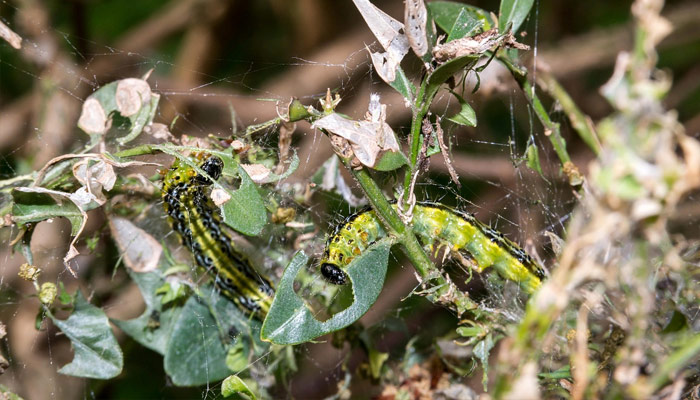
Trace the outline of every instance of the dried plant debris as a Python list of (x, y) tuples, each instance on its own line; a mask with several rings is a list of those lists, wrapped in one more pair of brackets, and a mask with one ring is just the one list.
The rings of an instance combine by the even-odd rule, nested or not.
[[(406, 35), (409, 43), (412, 49), (417, 56), (422, 57), (429, 51), (428, 25), (428, 14), (427, 9), (423, 0), (407, 0), (405, 3), (405, 15), (404, 19), (406, 28)], [(432, 27), (432, 33), (436, 30)], [(431, 24), (435, 25), (431, 20)]]
[(152, 236), (125, 218), (114, 217), (109, 220), (111, 234), (118, 246), (126, 266), (136, 272), (142, 273), (152, 271), (156, 269), (163, 249), (159, 242)]
[(22, 38), (8, 27), (0, 20), (0, 37), (9, 43), (13, 48), (17, 49), (21, 49)]
[(124, 79), (107, 84), (88, 97), (83, 104), (82, 110), (77, 126), (94, 138), (100, 139), (110, 130), (112, 123), (112, 115), (116, 113), (129, 120), (131, 125), (128, 134), (118, 139), (119, 143), (123, 145), (136, 138), (146, 127), (152, 123), (160, 97), (160, 95), (152, 92), (145, 75), (144, 79), (130, 78)]
[[(370, 168), (374, 167), (381, 156), (388, 152), (400, 152), (400, 148), (393, 130), (386, 122), (386, 105), (379, 104), (379, 96), (374, 93), (371, 97), (368, 116), (365, 120), (352, 120), (335, 113), (326, 116), (313, 123), (312, 128), (323, 129), (348, 141), (354, 155), (360, 163)], [(348, 158), (346, 148), (343, 154), (339, 154), (343, 157)], [(335, 143), (337, 147), (342, 147), (342, 143)]]
[(396, 79), (396, 71), (400, 63), (410, 48), (409, 41), (403, 32), (404, 28), (404, 24), (385, 13), (367, 0), (353, 0), (355, 5), (362, 15), (368, 26), (375, 36), (384, 50), (384, 52), (374, 52), (369, 50), (375, 68), (382, 79), (387, 83), (392, 82)]
[(521, 50), (530, 50), (529, 46), (517, 42), (512, 33), (499, 34), (497, 28), (492, 29), (471, 37), (466, 37), (458, 39), (442, 44), (436, 45), (433, 49), (433, 55), (438, 62), (445, 62), (457, 58), (469, 55), (481, 54), (499, 47), (515, 48)]

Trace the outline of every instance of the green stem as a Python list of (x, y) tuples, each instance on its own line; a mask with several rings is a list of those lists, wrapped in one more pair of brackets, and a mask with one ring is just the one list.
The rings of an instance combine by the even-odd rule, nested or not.
[(584, 114), (578, 107), (566, 91), (551, 73), (541, 71), (538, 76), (538, 81), (543, 89), (553, 98), (557, 100), (568, 117), (571, 122), (573, 127), (585, 143), (593, 150), (596, 155), (600, 154), (601, 146), (598, 137), (592, 122), (589, 117)]
[(159, 151), (156, 145), (152, 145), (147, 144), (141, 145), (136, 147), (124, 150), (113, 154), (114, 156), (119, 158), (128, 157), (132, 157), (141, 155), (154, 154)]
[(437, 299), (447, 291), (448, 287), (444, 278), (438, 274), (434, 273), (436, 269), (434, 265), (423, 249), (412, 230), (408, 229), (365, 168), (357, 170), (353, 169), (350, 164), (350, 160), (343, 160), (343, 162), (356, 179), (366, 194), (372, 206), (391, 233), (396, 236), (403, 247), (407, 256), (421, 277), (427, 279), (432, 279), (432, 282), (436, 287), (441, 286), (436, 292), (431, 300)]
[(551, 120), (545, 108), (536, 94), (533, 86), (527, 75), (527, 72), (514, 64), (507, 56), (499, 55), (497, 59), (507, 67), (529, 101), (540, 121), (546, 130), (545, 134), (549, 139), (560, 161), (563, 166), (571, 161), (570, 157), (566, 149), (566, 143), (561, 135), (559, 124)]
[(652, 388), (652, 393), (661, 388), (666, 382), (672, 378), (674, 374), (693, 360), (700, 352), (700, 335), (694, 335), (685, 345), (671, 354), (659, 367), (650, 380)]
[(436, 91), (426, 94), (428, 78), (425, 78), (417, 95), (415, 104), (419, 107), (414, 109), (410, 132), (410, 143), (411, 147), (410, 158), (410, 169), (406, 171), (403, 190), (404, 196), (404, 205), (408, 205), (408, 201), (410, 197), (409, 193), (413, 174), (415, 173), (418, 167), (417, 163), (421, 147), (421, 142), (420, 137), (423, 120), (429, 110), (429, 106)]

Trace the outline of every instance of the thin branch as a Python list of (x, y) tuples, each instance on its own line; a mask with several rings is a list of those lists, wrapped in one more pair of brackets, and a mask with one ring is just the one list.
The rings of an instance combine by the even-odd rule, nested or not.
[(585, 143), (598, 155), (601, 149), (601, 145), (598, 136), (591, 118), (583, 113), (565, 90), (550, 72), (539, 70), (537, 77), (538, 82), (543, 89), (559, 103), (571, 122), (573, 127)]

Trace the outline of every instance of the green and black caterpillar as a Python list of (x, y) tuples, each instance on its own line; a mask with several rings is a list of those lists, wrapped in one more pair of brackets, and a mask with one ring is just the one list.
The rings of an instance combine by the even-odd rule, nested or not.
[[(501, 277), (518, 283), (528, 295), (537, 290), (545, 276), (544, 270), (524, 251), (516, 244), (504, 237), (502, 233), (494, 230), (479, 221), (473, 216), (437, 203), (423, 202), (413, 207), (412, 228), (427, 251), (435, 254), (444, 247), (461, 256), (465, 253), (479, 272), (489, 267), (493, 267)], [(369, 246), (387, 235), (373, 209), (365, 209), (346, 218), (344, 222), (337, 226), (333, 234), (328, 238), (321, 264), (321, 272), (328, 281), (335, 284), (344, 284), (348, 281), (344, 271), (353, 259), (361, 254)]]
[[(209, 186), (221, 176), (224, 161), (214, 156), (208, 156), (199, 166), (208, 176), (202, 175), (189, 165), (177, 158), (164, 175), (162, 196), (169, 221), (183, 243), (192, 253), (197, 264), (213, 277), (215, 285), (244, 312), (263, 320), (269, 311), (274, 293), (273, 284), (253, 268), (248, 258), (235, 248), (234, 242), (224, 229), (219, 211), (208, 196)], [(453, 253), (461, 255), (465, 253), (479, 272), (492, 266), (503, 278), (519, 283), (525, 292), (532, 293), (538, 289), (545, 276), (544, 270), (521, 248), (498, 232), (485, 225), (472, 216), (437, 203), (424, 202), (415, 206), (411, 224), (413, 229), (426, 249), (434, 254), (446, 247)], [(348, 280), (344, 271), (354, 258), (362, 254), (366, 248), (387, 235), (373, 209), (365, 209), (346, 218), (328, 239), (321, 262), (321, 274), (332, 284), (345, 284)]]
[(164, 173), (162, 195), (170, 224), (179, 235), (183, 244), (191, 251), (197, 264), (212, 276), (215, 284), (224, 295), (230, 299), (243, 311), (261, 320), (265, 317), (269, 310), (274, 292), (272, 284), (252, 267), (248, 258), (236, 249), (233, 241), (223, 228), (223, 223), (218, 209), (211, 200), (208, 194), (208, 187), (221, 176), (224, 162), (218, 157), (213, 156), (205, 159), (199, 167), (209, 176), (200, 175), (190, 166), (179, 159), (175, 160), (172, 166)]

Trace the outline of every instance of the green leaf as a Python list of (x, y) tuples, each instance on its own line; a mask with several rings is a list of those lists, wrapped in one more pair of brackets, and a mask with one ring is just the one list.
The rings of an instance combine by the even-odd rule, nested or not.
[(239, 189), (234, 192), (228, 191), (232, 198), (222, 205), (223, 221), (237, 231), (250, 236), (258, 236), (267, 222), (267, 213), (262, 198), (259, 193), (255, 184), (243, 168), (238, 166), (238, 174), (241, 180)]
[(480, 55), (468, 55), (453, 59), (441, 65), (437, 68), (427, 77), (425, 91), (424, 100), (430, 102), (441, 86), (445, 82), (456, 73), (463, 69), (467, 69), (473, 67), (476, 63)]
[(76, 235), (82, 223), (82, 214), (77, 205), (67, 199), (56, 199), (47, 193), (28, 192), (17, 189), (13, 189), (11, 193), (13, 198), (12, 217), (14, 222), (21, 226), (29, 223), (38, 222), (57, 217), (65, 217), (71, 222), (72, 230), (71, 235)]
[(495, 23), (488, 12), (482, 9), (462, 3), (447, 1), (434, 1), (426, 4), (432, 15), (436, 23), (441, 29), (449, 34), (452, 30), (461, 13), (464, 12), (476, 20), (480, 21), (484, 30), (489, 30)]
[(4, 385), (0, 384), (0, 398), (4, 399), (5, 400), (23, 400), (23, 398), (10, 390), (9, 388)]
[(391, 171), (401, 167), (408, 164), (409, 162), (405, 155), (401, 152), (387, 151), (389, 152), (384, 153), (373, 168), (374, 169), (380, 171)]
[(228, 347), (245, 338), (251, 338), (256, 341), (257, 348), (264, 352), (266, 345), (256, 339), (259, 335), (260, 323), (254, 320), (250, 320), (228, 299), (221, 296), (212, 285), (201, 288), (201, 296), (191, 296), (182, 309), (173, 325), (172, 332), (168, 340), (164, 363), (165, 369), (175, 385), (182, 386), (196, 386), (223, 379), (230, 374), (226, 361)]
[(248, 367), (249, 363), (249, 357), (250, 349), (246, 341), (238, 340), (233, 346), (229, 348), (226, 358), (226, 364), (229, 370), (233, 372), (237, 373), (243, 370)]
[(487, 391), (488, 377), (488, 371), (490, 351), (492, 350), (495, 344), (493, 339), (492, 334), (487, 334), (485, 338), (477, 343), (474, 347), (473, 351), (474, 355), (478, 358), (482, 366), (483, 371), (482, 382), (484, 391)]
[(462, 8), (459, 13), (452, 27), (448, 32), (447, 42), (458, 39), (475, 35), (482, 26), (483, 26), (484, 22), (474, 17), (472, 13), (468, 12), (465, 8)]
[(360, 318), (375, 302), (383, 286), (391, 246), (394, 242), (394, 238), (384, 238), (368, 248), (365, 252), (350, 263), (346, 270), (352, 285), (354, 301), (348, 308), (336, 314), (325, 322), (318, 321), (302, 299), (294, 291), (294, 280), (300, 269), (306, 265), (308, 258), (303, 252), (298, 252), (286, 268), (279, 285), (269, 313), (263, 324), (261, 336), (263, 340), (278, 344), (295, 344), (309, 341), (325, 334), (339, 330), (351, 324)]
[(502, 0), (500, 4), (498, 27), (500, 33), (505, 33), (508, 25), (512, 23), (511, 31), (515, 34), (527, 17), (535, 0)]
[(302, 104), (298, 99), (294, 98), (289, 106), (288, 113), (288, 117), (290, 122), (294, 122), (305, 119), (312, 116), (307, 107)]
[(180, 314), (182, 307), (166, 307), (162, 301), (161, 297), (157, 295), (157, 289), (166, 284), (162, 270), (165, 265), (154, 271), (145, 273), (138, 273), (127, 267), (127, 271), (138, 287), (146, 305), (146, 310), (138, 317), (127, 321), (113, 320), (111, 321), (133, 339), (145, 347), (164, 355), (166, 351), (169, 337), (171, 333), (173, 324)]
[(167, 281), (162, 285), (156, 289), (155, 294), (161, 296), (160, 303), (165, 306), (171, 303), (176, 303), (187, 298), (189, 294), (188, 286), (184, 282), (177, 280), (173, 280), (171, 281)]
[(374, 348), (370, 348), (368, 356), (369, 358), (369, 364), (371, 376), (375, 379), (379, 379), (381, 375), (381, 369), (384, 363), (389, 357), (389, 353), (381, 352)]
[(460, 125), (473, 127), (477, 125), (477, 118), (475, 112), (471, 106), (467, 102), (467, 101), (458, 94), (454, 92), (452, 92), (457, 99), (461, 107), (460, 111), (456, 114), (447, 119), (451, 121)]
[(107, 317), (103, 311), (87, 302), (79, 291), (76, 296), (75, 308), (67, 320), (59, 320), (50, 313), (48, 314), (54, 323), (71, 341), (75, 353), (73, 361), (59, 369), (60, 373), (73, 376), (98, 379), (110, 379), (120, 374), (123, 366), (123, 357), (122, 352), (113, 334)]
[(551, 379), (555, 380), (566, 379), (572, 379), (571, 370), (571, 365), (566, 366), (562, 367), (555, 371), (539, 373), (537, 378), (544, 379)]
[(673, 313), (668, 323), (661, 331), (661, 333), (669, 333), (676, 332), (680, 331), (684, 329), (688, 326), (687, 321), (685, 315), (676, 309)]
[(412, 103), (413, 99), (413, 96), (415, 92), (415, 87), (405, 74), (401, 67), (398, 66), (395, 73), (395, 77), (394, 81), (390, 82), (389, 85), (402, 95), (405, 99)]
[(467, 326), (457, 327), (456, 331), (460, 336), (465, 337), (476, 337), (480, 336), (484, 334), (484, 329), (480, 326), (473, 326), (465, 327)]
[(258, 399), (254, 393), (243, 380), (236, 375), (232, 375), (223, 380), (221, 392), (223, 397), (226, 398), (236, 395), (237, 398), (247, 398), (253, 400)]
[(531, 136), (527, 147), (526, 152), (527, 166), (531, 169), (537, 172), (541, 175), (543, 174), (540, 162), (538, 150), (535, 142), (534, 141), (534, 137)]

